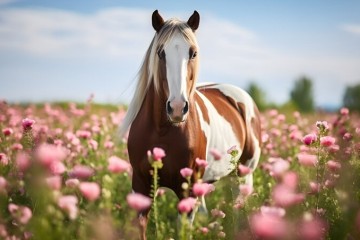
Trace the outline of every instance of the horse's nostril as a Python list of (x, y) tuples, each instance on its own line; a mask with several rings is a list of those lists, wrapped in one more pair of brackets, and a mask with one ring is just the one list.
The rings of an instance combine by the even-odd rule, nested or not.
[(166, 110), (168, 114), (170, 114), (174, 111), (173, 110), (170, 104), (170, 101), (168, 101), (166, 105)]
[(187, 113), (189, 109), (188, 105), (188, 101), (186, 101), (185, 104), (185, 106), (183, 110), (183, 114), (186, 114)]

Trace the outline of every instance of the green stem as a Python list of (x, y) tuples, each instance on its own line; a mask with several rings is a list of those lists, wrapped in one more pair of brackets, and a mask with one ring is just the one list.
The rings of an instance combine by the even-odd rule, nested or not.
[(186, 231), (188, 222), (187, 224), (187, 214), (185, 213), (184, 212), (181, 216), (181, 222), (180, 237), (181, 240), (187, 240)]
[(156, 196), (158, 188), (158, 170), (157, 166), (154, 166), (153, 184), (153, 214), (155, 225), (155, 233), (157, 240), (159, 236), (158, 212), (158, 208), (157, 205)]

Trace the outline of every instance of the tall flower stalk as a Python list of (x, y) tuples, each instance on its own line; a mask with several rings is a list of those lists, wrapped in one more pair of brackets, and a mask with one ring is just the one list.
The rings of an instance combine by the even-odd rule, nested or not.
[(160, 238), (159, 220), (158, 217), (159, 216), (158, 209), (157, 200), (156, 202), (157, 193), (159, 186), (159, 178), (158, 171), (163, 167), (162, 158), (165, 157), (165, 153), (163, 149), (159, 148), (154, 148), (151, 154), (150, 150), (148, 153), (149, 159), (149, 161), (153, 169), (152, 174), (153, 175), (152, 180), (153, 180), (151, 188), (151, 196), (153, 200), (152, 209), (154, 222), (155, 224), (155, 235), (157, 239)]

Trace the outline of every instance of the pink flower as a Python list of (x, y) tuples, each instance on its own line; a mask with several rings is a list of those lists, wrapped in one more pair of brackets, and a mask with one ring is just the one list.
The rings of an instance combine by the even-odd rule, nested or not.
[(330, 171), (335, 172), (341, 168), (341, 164), (338, 162), (331, 160), (329, 160), (326, 164), (327, 167)]
[(6, 188), (8, 184), (6, 179), (2, 176), (0, 176), (0, 193), (5, 192), (6, 192)]
[(277, 116), (277, 120), (281, 122), (285, 121), (286, 118), (284, 114), (280, 114)]
[(237, 152), (236, 146), (235, 144), (234, 146), (233, 146), (226, 151), (228, 154), (233, 154), (236, 150)]
[(193, 170), (189, 168), (184, 168), (180, 170), (180, 172), (182, 176), (182, 177), (186, 178), (191, 177), (192, 173), (193, 175)]
[(67, 152), (66, 149), (60, 146), (58, 146), (47, 144), (43, 144), (39, 146), (36, 151), (36, 155), (38, 159), (42, 164), (46, 166), (50, 166), (53, 162), (59, 161), (63, 161), (66, 157), (67, 156)]
[(315, 194), (319, 192), (320, 190), (320, 184), (315, 182), (311, 182), (309, 183), (310, 189), (311, 192), (309, 193)]
[(211, 192), (215, 189), (215, 186), (213, 184), (205, 183), (195, 183), (193, 186), (193, 191), (194, 195), (199, 196), (203, 196)]
[(354, 137), (348, 132), (343, 135), (343, 138), (345, 141), (349, 141)]
[(349, 109), (344, 107), (340, 109), (340, 114), (345, 116), (349, 114)]
[(288, 229), (288, 225), (285, 220), (278, 216), (269, 214), (264, 215), (259, 213), (254, 215), (253, 215), (250, 220), (251, 227), (254, 234), (261, 239), (281, 239), (285, 238)]
[(161, 161), (163, 157), (164, 158), (166, 156), (165, 151), (161, 148), (156, 147), (154, 148), (152, 153), (155, 161)]
[(30, 130), (35, 122), (36, 121), (28, 118), (26, 118), (22, 120), (22, 125), (24, 130)]
[(72, 178), (86, 179), (94, 175), (94, 170), (91, 168), (87, 166), (81, 165), (77, 165), (69, 172), (69, 176)]
[(293, 140), (301, 140), (302, 136), (302, 134), (299, 130), (295, 130), (293, 131), (289, 134), (289, 138)]
[(65, 184), (67, 187), (74, 188), (78, 186), (80, 182), (78, 179), (74, 178), (66, 180)]
[(261, 206), (260, 210), (262, 215), (268, 215), (277, 217), (281, 217), (285, 216), (286, 212), (284, 208), (276, 207)]
[(19, 206), (15, 204), (11, 203), (8, 205), (8, 209), (12, 216), (14, 218), (20, 223), (25, 225), (26, 224), (28, 223), (32, 216), (32, 212), (29, 207), (23, 206)]
[(210, 230), (206, 227), (202, 227), (199, 229), (202, 234), (206, 235), (209, 231)]
[(244, 176), (247, 175), (253, 171), (250, 170), (252, 169), (248, 167), (241, 164), (238, 166), (238, 168), (240, 176)]
[(310, 145), (316, 141), (317, 139), (317, 135), (312, 133), (312, 134), (305, 135), (302, 140), (305, 145)]
[(318, 159), (317, 161), (317, 157), (318, 156), (304, 153), (299, 153), (297, 156), (300, 164), (304, 166), (312, 167), (316, 166)]
[(4, 153), (0, 153), (0, 164), (4, 165), (8, 165), (9, 162), (7, 157)]
[(245, 197), (246, 197), (250, 195), (253, 191), (253, 187), (250, 185), (246, 184), (242, 184), (239, 186), (240, 194)]
[(218, 150), (214, 148), (210, 149), (209, 153), (213, 156), (215, 160), (220, 160), (222, 157), (222, 153)]
[(191, 197), (187, 198), (185, 198), (181, 200), (178, 204), (178, 209), (180, 213), (188, 213), (193, 209), (194, 209), (196, 203), (196, 199)]
[(205, 162), (207, 161), (199, 158), (196, 158), (195, 161), (198, 167), (202, 168), (206, 168), (208, 164), (209, 163)]
[(59, 175), (64, 173), (66, 171), (66, 167), (65, 166), (62, 162), (56, 161), (52, 163), (51, 164), (49, 167), (50, 172), (55, 175)]
[(93, 133), (100, 133), (101, 129), (98, 125), (96, 125), (92, 127), (91, 130)]
[(335, 138), (334, 138), (330, 136), (323, 136), (325, 137), (321, 137), (320, 140), (320, 144), (323, 146), (328, 147), (334, 144), (335, 142)]
[(263, 133), (262, 136), (261, 142), (264, 143), (268, 141), (269, 139), (269, 135), (267, 133)]
[(225, 218), (226, 214), (222, 211), (217, 209), (212, 209), (211, 211), (211, 215), (216, 218)]
[(67, 213), (70, 219), (72, 220), (76, 219), (78, 213), (78, 209), (77, 205), (78, 201), (77, 197), (72, 195), (64, 195), (66, 196), (61, 196), (58, 200), (58, 206)]
[(280, 184), (280, 185), (275, 186), (272, 193), (272, 198), (276, 204), (278, 206), (283, 207), (287, 207), (298, 204), (304, 200), (304, 196), (303, 194), (295, 193), (293, 188), (292, 190), (289, 186), (288, 186), (284, 184)]
[(108, 170), (113, 173), (118, 173), (129, 172), (131, 168), (130, 163), (116, 156), (111, 156), (108, 160)]
[(334, 187), (336, 183), (336, 179), (327, 179), (324, 184), (325, 186), (325, 187), (329, 188), (333, 188)]
[(126, 196), (127, 201), (128, 205), (135, 210), (140, 211), (151, 208), (150, 207), (152, 202), (151, 198), (150, 198), (139, 193), (131, 193)]
[(299, 236), (301, 240), (302, 239), (311, 240), (324, 239), (324, 238), (326, 234), (327, 228), (326, 224), (322, 221), (318, 219), (308, 219), (310, 220), (305, 220), (301, 223), (300, 228)]
[(166, 191), (164, 188), (158, 188), (157, 193), (156, 191), (156, 196), (160, 196), (159, 197), (164, 195)]
[(270, 171), (270, 175), (275, 177), (279, 177), (283, 175), (289, 168), (290, 167), (290, 163), (287, 161), (281, 158), (270, 158), (269, 161), (273, 161)]
[(98, 142), (96, 140), (92, 139), (91, 139), (87, 141), (89, 142), (88, 143), (91, 149), (96, 150), (98, 149)]
[(90, 131), (82, 130), (77, 130), (76, 132), (76, 136), (80, 138), (87, 139), (89, 139), (91, 137), (91, 133)]
[(100, 194), (100, 187), (97, 183), (91, 182), (82, 182), (81, 184), (80, 182), (79, 188), (82, 194), (86, 199), (90, 201), (94, 201), (99, 198)]
[(6, 136), (11, 136), (9, 135), (13, 134), (13, 130), (10, 128), (6, 128), (2, 130), (3, 134)]
[(278, 110), (274, 109), (270, 109), (272, 110), (269, 110), (269, 115), (270, 117), (274, 117), (278, 115)]
[(18, 153), (16, 156), (15, 162), (18, 169), (22, 172), (26, 171), (29, 168), (30, 164), (30, 160), (28, 154), (24, 153)]
[(355, 131), (359, 136), (360, 134), (360, 127), (357, 127), (355, 130)]
[(62, 178), (59, 176), (52, 176), (45, 179), (45, 180), (47, 184), (51, 189), (56, 190), (60, 190), (61, 188), (62, 182)]
[(307, 146), (303, 145), (301, 145), (299, 149), (301, 153), (302, 152), (309, 152), (310, 150), (311, 149)]
[(22, 144), (18, 143), (14, 143), (16, 144), (13, 144), (11, 148), (13, 149), (11, 150), (22, 150), (23, 148)]
[(293, 114), (294, 117), (296, 118), (300, 118), (301, 116), (299, 112), (297, 111), (296, 110)]
[(328, 148), (329, 152), (334, 153), (338, 151), (339, 151), (340, 147), (339, 145), (335, 144), (333, 145), (332, 145), (329, 147)]
[(111, 141), (107, 141), (104, 143), (104, 147), (107, 149), (112, 149), (114, 147), (114, 143)]
[(282, 183), (289, 187), (291, 189), (295, 190), (298, 184), (298, 177), (297, 173), (293, 172), (288, 172), (283, 176), (282, 181)]

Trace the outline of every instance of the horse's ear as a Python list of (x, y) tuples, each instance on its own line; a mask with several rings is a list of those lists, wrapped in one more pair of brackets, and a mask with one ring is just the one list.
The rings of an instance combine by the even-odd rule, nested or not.
[(194, 11), (194, 12), (187, 22), (187, 23), (193, 31), (196, 31), (198, 29), (200, 20), (200, 16), (198, 12), (196, 11)]
[(155, 32), (159, 32), (163, 25), (164, 25), (164, 21), (163, 19), (158, 12), (158, 10), (155, 10), (152, 15), (152, 24), (153, 28), (157, 31)]

